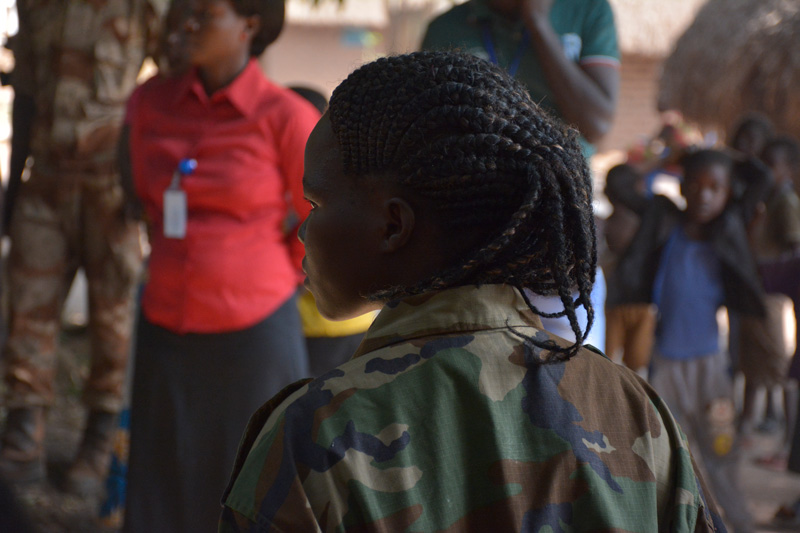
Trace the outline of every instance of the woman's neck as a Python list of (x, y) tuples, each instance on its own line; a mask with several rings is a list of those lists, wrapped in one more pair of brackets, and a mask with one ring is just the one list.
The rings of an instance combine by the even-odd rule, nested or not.
[(206, 92), (209, 96), (228, 85), (242, 72), (249, 62), (250, 56), (246, 55), (238, 60), (220, 65), (214, 68), (206, 67), (199, 67), (198, 74), (200, 79)]

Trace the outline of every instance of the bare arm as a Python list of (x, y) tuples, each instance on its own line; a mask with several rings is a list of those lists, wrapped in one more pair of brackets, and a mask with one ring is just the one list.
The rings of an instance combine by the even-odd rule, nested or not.
[(134, 180), (132, 172), (132, 167), (130, 147), (130, 125), (123, 125), (117, 147), (117, 162), (119, 167), (120, 181), (124, 193), (123, 212), (123, 216), (129, 220), (142, 220), (144, 213), (141, 203), (136, 193)]
[(560, 39), (550, 24), (549, 14), (554, 0), (525, 0), (521, 5), (523, 21), (531, 36), (531, 42), (541, 66), (548, 85), (552, 90), (554, 101), (565, 121), (576, 126), (587, 140), (592, 143), (596, 142), (610, 130), (615, 112), (619, 83), (619, 73), (617, 68), (609, 65), (579, 65), (570, 60), (564, 53)]

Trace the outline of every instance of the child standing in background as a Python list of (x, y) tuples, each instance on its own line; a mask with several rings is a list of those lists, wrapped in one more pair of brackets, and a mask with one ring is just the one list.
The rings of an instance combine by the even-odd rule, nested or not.
[(604, 223), (605, 253), (599, 258), (608, 280), (608, 286), (606, 302), (606, 353), (614, 360), (621, 360), (628, 367), (638, 372), (645, 372), (650, 360), (656, 319), (656, 309), (652, 303), (620, 303), (622, 294), (620, 285), (626, 282), (615, 273), (617, 263), (626, 251), (639, 227), (640, 217), (647, 201), (644, 195), (644, 179), (631, 165), (623, 164), (610, 169), (606, 179), (605, 194), (614, 209)]
[[(742, 320), (742, 347), (741, 368), (745, 376), (745, 398), (743, 410), (743, 425), (753, 426), (755, 397), (758, 388), (767, 387), (765, 419), (760, 428), (767, 431), (776, 430), (784, 424), (787, 438), (791, 428), (790, 407), (796, 402), (790, 397), (792, 388), (787, 381), (788, 357), (785, 343), (784, 314), (787, 295), (769, 292), (766, 299), (767, 315), (765, 319), (750, 318)], [(800, 174), (800, 145), (791, 137), (778, 137), (769, 142), (762, 152), (762, 160), (770, 169), (774, 178), (774, 186), (766, 202), (763, 215), (756, 219), (751, 229), (751, 240), (759, 265), (767, 265), (800, 249), (800, 200), (794, 189), (794, 181)], [(788, 454), (788, 437), (785, 441), (786, 446), (775, 454), (757, 460), (764, 466), (780, 469), (785, 468)], [(779, 410), (772, 393), (775, 387), (780, 387), (784, 392), (783, 421), (778, 418)], [(768, 268), (762, 271), (762, 281), (766, 289), (780, 283), (780, 279), (773, 279), (772, 271)]]
[[(800, 332), (800, 319), (797, 311), (800, 307), (800, 254), (796, 253), (773, 262), (762, 264), (760, 270), (765, 281), (765, 289), (770, 292), (779, 292), (788, 296), (794, 304), (796, 330)], [(800, 426), (797, 422), (798, 413), (800, 413), (800, 396), (796, 395), (796, 404), (793, 415), (795, 419), (792, 429), (787, 430), (787, 450), (788, 456), (786, 462), (787, 471), (800, 475)], [(800, 498), (796, 498), (793, 502), (781, 504), (775, 515), (776, 524), (783, 527), (800, 526)], [(796, 346), (788, 374), (789, 379), (800, 380), (800, 342)]]
[(712, 490), (734, 531), (750, 531), (751, 519), (737, 482), (738, 455), (734, 441), (734, 409), (728, 356), (720, 349), (716, 314), (722, 305), (745, 314), (763, 314), (763, 306), (756, 269), (749, 250), (744, 224), (739, 213), (730, 207), (732, 159), (720, 151), (703, 150), (685, 157), (684, 178), (681, 189), (688, 206), (683, 213), (665, 198), (659, 198), (644, 215), (639, 230), (617, 269), (628, 284), (626, 296), (633, 301), (656, 303), (659, 310), (650, 380), (674, 413), (705, 467)]

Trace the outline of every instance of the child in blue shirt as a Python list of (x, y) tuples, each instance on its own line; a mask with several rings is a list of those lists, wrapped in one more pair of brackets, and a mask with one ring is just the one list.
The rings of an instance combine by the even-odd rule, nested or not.
[(735, 444), (735, 417), (729, 359), (720, 347), (716, 316), (718, 308), (725, 306), (744, 314), (763, 314), (763, 304), (755, 265), (748, 245), (743, 218), (731, 201), (731, 173), (734, 162), (723, 152), (702, 149), (686, 157), (683, 162), (684, 176), (681, 191), (686, 200), (686, 211), (680, 211), (666, 198), (656, 197), (643, 216), (640, 228), (618, 266), (626, 282), (625, 295), (629, 302), (655, 302), (659, 311), (650, 375), (652, 385), (665, 399), (689, 438), (696, 455), (705, 467), (711, 488), (734, 531), (750, 531), (751, 519), (737, 482), (738, 457)]

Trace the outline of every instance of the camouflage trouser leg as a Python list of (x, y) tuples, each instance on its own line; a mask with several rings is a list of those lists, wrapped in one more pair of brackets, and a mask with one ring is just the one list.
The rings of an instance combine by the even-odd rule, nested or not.
[(139, 224), (121, 219), (122, 197), (121, 187), (83, 189), (83, 255), (81, 263), (86, 272), (89, 290), (89, 326), (91, 335), (92, 363), (90, 374), (84, 388), (84, 402), (91, 408), (117, 413), (122, 407), (124, 386), (134, 320), (134, 294), (141, 267), (141, 254)]
[(10, 230), (12, 244), (8, 265), (9, 297), (9, 333), (5, 353), (9, 408), (51, 405), (53, 398), (53, 383), (60, 308), (63, 301), (69, 272), (75, 272), (69, 261), (69, 246), (56, 212), (42, 197), (22, 195), (17, 200)]
[(59, 183), (60, 190), (53, 194), (43, 189), (41, 181), (34, 173), (24, 187), (15, 209), (11, 229), (12, 249), (8, 264), (10, 328), (6, 352), (7, 361), (8, 407), (49, 406), (54, 398), (53, 380), (56, 366), (56, 352), (62, 304), (77, 267), (84, 266), (89, 284), (90, 326), (92, 341), (92, 368), (84, 389), (84, 400), (90, 408), (114, 412), (120, 409), (132, 320), (133, 287), (139, 272), (140, 256), (137, 224), (123, 221), (120, 215), (121, 192), (111, 177), (98, 178), (94, 176), (71, 184)]

